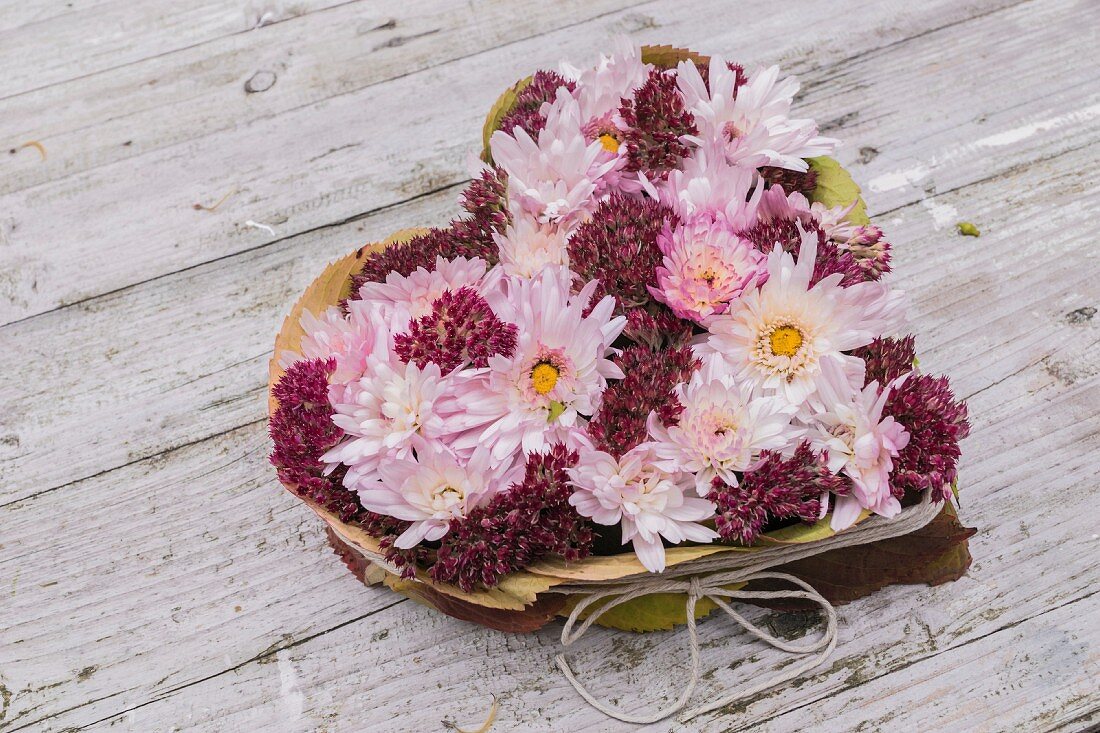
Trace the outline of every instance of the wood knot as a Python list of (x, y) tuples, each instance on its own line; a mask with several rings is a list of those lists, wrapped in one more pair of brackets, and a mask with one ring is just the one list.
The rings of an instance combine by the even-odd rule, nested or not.
[(275, 83), (277, 78), (275, 73), (267, 70), (262, 70), (257, 72), (249, 79), (245, 82), (244, 89), (247, 94), (260, 93), (266, 91), (272, 87)]

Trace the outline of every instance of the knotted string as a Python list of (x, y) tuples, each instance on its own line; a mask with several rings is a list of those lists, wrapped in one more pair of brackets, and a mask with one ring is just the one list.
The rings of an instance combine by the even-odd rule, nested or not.
[[(554, 657), (558, 667), (580, 696), (596, 709), (613, 718), (630, 723), (655, 723), (681, 711), (694, 693), (700, 676), (700, 655), (695, 613), (698, 600), (705, 597), (712, 601), (750, 635), (782, 651), (810, 657), (765, 680), (734, 691), (686, 712), (680, 719), (686, 721), (790, 681), (824, 662), (837, 647), (837, 615), (833, 605), (807, 583), (794, 576), (768, 569), (836, 549), (865, 544), (908, 534), (930, 523), (939, 513), (942, 506), (932, 501), (930, 492), (925, 490), (921, 501), (890, 519), (874, 516), (848, 529), (817, 541), (754, 549), (750, 552), (724, 552), (674, 565), (659, 575), (645, 572), (610, 581), (579, 581), (551, 588), (547, 592), (580, 597), (565, 622), (560, 639), (566, 649), (581, 638), (602, 615), (613, 608), (640, 597), (656, 593), (684, 593), (690, 658), (690, 680), (674, 703), (652, 714), (632, 714), (599, 702), (576, 677), (562, 653)], [(733, 609), (726, 600), (777, 600), (804, 599), (816, 603), (824, 613), (826, 627), (820, 638), (809, 644), (792, 644), (764, 631)], [(398, 574), (402, 571), (386, 561), (383, 555), (369, 550), (340, 535), (346, 544), (367, 560), (390, 573)], [(802, 590), (750, 591), (739, 589), (747, 582), (764, 579), (781, 580), (798, 586)]]
[[(907, 534), (926, 525), (939, 513), (940, 507), (932, 502), (928, 491), (920, 503), (906, 509), (894, 519), (874, 517), (848, 530), (811, 543), (769, 548), (750, 553), (728, 553), (717, 557), (705, 558), (669, 568), (663, 575), (637, 575), (612, 583), (580, 583), (553, 588), (550, 592), (581, 596), (564, 624), (561, 639), (563, 647), (569, 648), (604, 614), (618, 606), (643, 596), (658, 593), (681, 593), (686, 595), (685, 611), (690, 657), (690, 678), (678, 698), (671, 705), (652, 713), (630, 713), (600, 702), (577, 679), (563, 653), (554, 657), (558, 668), (582, 698), (598, 711), (623, 722), (644, 724), (658, 722), (682, 710), (693, 694), (700, 676), (700, 653), (695, 612), (698, 600), (707, 597), (752, 636), (780, 650), (799, 655), (813, 655), (762, 681), (737, 689), (686, 712), (679, 720), (686, 721), (792, 680), (822, 663), (833, 653), (837, 643), (837, 614), (832, 604), (807, 583), (792, 575), (766, 569), (836, 549), (864, 544)], [(810, 643), (792, 644), (761, 629), (731, 607), (726, 600), (810, 600), (822, 609), (826, 628), (819, 639)], [(738, 589), (744, 584), (761, 579), (781, 580), (797, 586), (802, 590), (752, 591)]]

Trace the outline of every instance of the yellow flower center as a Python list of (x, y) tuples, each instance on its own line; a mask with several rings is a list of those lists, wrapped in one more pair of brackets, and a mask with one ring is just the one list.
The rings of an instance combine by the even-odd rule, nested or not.
[(618, 152), (620, 145), (619, 140), (613, 135), (609, 133), (604, 133), (599, 136), (599, 140), (605, 150), (614, 153)]
[(783, 356), (790, 357), (795, 355), (803, 343), (803, 337), (801, 332), (797, 328), (790, 326), (783, 326), (774, 330), (770, 336), (770, 344), (772, 353), (778, 356)]
[(532, 384), (537, 393), (543, 395), (548, 394), (555, 386), (559, 377), (559, 372), (558, 368), (547, 362), (539, 362), (533, 369), (531, 373)]

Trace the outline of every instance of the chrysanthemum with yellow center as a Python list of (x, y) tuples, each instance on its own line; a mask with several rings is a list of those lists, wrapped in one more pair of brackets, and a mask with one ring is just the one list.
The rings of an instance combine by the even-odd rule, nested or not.
[(612, 153), (616, 153), (619, 151), (620, 143), (619, 139), (614, 135), (610, 133), (606, 133), (599, 135), (598, 139), (605, 150)]
[(777, 376), (788, 382), (799, 374), (814, 360), (809, 348), (807, 332), (806, 328), (788, 319), (780, 319), (764, 326), (757, 332), (755, 349), (751, 353), (752, 360), (763, 371)]
[(734, 376), (752, 384), (764, 394), (779, 394), (792, 405), (802, 405), (816, 390), (821, 373), (820, 362), (825, 356), (838, 360), (852, 380), (862, 380), (862, 362), (847, 352), (871, 342), (877, 336), (893, 333), (905, 322), (905, 296), (876, 282), (862, 282), (843, 287), (840, 274), (829, 275), (814, 283), (813, 279), (817, 258), (818, 234), (801, 228), (798, 260), (777, 244), (768, 256), (766, 281), (758, 288), (749, 290), (732, 302), (728, 311), (707, 323), (710, 334), (707, 347), (720, 356)]
[(801, 331), (790, 325), (784, 325), (772, 331), (769, 337), (772, 354), (779, 356), (793, 357), (801, 347), (804, 340)]
[(536, 392), (541, 395), (546, 395), (552, 390), (557, 383), (560, 373), (559, 369), (549, 362), (539, 362), (534, 368), (531, 373), (531, 378), (533, 387)]

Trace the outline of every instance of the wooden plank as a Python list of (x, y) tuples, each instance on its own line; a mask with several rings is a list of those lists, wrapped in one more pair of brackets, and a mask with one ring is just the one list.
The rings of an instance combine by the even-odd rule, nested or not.
[[(237, 256), (232, 261), (211, 263), (129, 291), (106, 296), (73, 309), (59, 311), (9, 327), (4, 341), (20, 347), (0, 352), (0, 369), (14, 369), (0, 385), (0, 414), (6, 415), (0, 433), (0, 504), (55, 488), (265, 417), (267, 366), (275, 336), (286, 312), (326, 264), (365, 242), (378, 241), (413, 222), (426, 225), (444, 224), (456, 208), (457, 188), (348, 224), (327, 228)], [(63, 434), (82, 437), (64, 445), (56, 439)], [(43, 400), (52, 400), (52, 408), (42, 411)]]
[[(510, 13), (486, 13), (482, 7), (436, 1), (398, 7), (393, 3), (350, 3), (243, 34), (234, 35), (66, 83), (55, 84), (0, 101), (0, 141), (39, 140), (51, 153), (45, 161), (33, 149), (6, 160), (0, 195), (185, 142), (351, 92), (400, 76), (405, 76), (492, 48), (590, 19), (637, 4), (640, 0), (577, 0), (551, 5), (526, 0), (510, 4)], [(344, 124), (360, 125), (371, 115), (360, 112)]]
[[(1071, 443), (1083, 439), (1096, 446), (1100, 417), (1080, 408), (1080, 394), (1069, 390), (1050, 405), (1041, 399), (1014, 425), (981, 423), (968, 445), (966, 517), (982, 528), (972, 543), (977, 562), (967, 578), (938, 588), (894, 587), (841, 609), (842, 643), (832, 664), (802, 682), (694, 722), (687, 730), (753, 730), (757, 720), (768, 730), (797, 730), (823, 721), (823, 709), (839, 720), (832, 729), (849, 731), (865, 720), (872, 726), (920, 718), (928, 730), (971, 729), (955, 722), (984, 720), (994, 729), (1042, 730), (1097, 708), (1095, 631), (1087, 620), (1097, 607), (1094, 589), (1100, 573), (1089, 557), (1093, 466)], [(477, 724), (494, 694), (503, 702), (497, 724), (504, 730), (618, 730), (580, 702), (549, 661), (557, 646), (557, 627), (526, 637), (504, 635), (457, 622), (418, 606), (405, 604), (274, 653), (277, 668), (251, 663), (162, 696), (103, 721), (156, 730), (180, 720), (195, 730), (284, 726), (305, 730), (434, 730), (442, 720)], [(658, 664), (679, 664), (685, 655), (682, 632), (632, 636), (595, 629), (572, 654), (576, 667), (610, 697), (625, 702), (675, 695), (683, 676), (669, 677)], [(763, 674), (782, 658), (750, 646), (721, 619), (702, 623), (704, 668), (718, 670), (703, 677), (699, 699)], [(981, 479), (987, 463), (998, 463), (1006, 439), (1043, 452), (1060, 463), (1055, 471), (1040, 469), (1006, 486), (997, 474)], [(1034, 432), (1022, 421), (1055, 409), (1068, 426), (1060, 431)], [(796, 625), (789, 631), (799, 633), (798, 620), (765, 614), (765, 623)], [(1050, 511), (1043, 489), (1058, 491), (1058, 511)], [(996, 695), (1011, 684), (1008, 705)], [(1014, 658), (988, 651), (1013, 649)], [(1060, 573), (1042, 572), (1058, 563)], [(1081, 620), (1065, 627), (1066, 617)]]
[(47, 4), (35, 3), (29, 3), (24, 0), (3, 0), (0, 4), (0, 32), (17, 29), (31, 24), (57, 20), (67, 14), (84, 11), (104, 4), (112, 0), (72, 0), (62, 3), (56, 2)]
[(79, 483), (71, 495), (4, 506), (0, 569), (5, 619), (0, 632), (0, 694), (5, 698), (0, 730), (51, 730), (42, 720), (63, 713), (69, 721), (87, 722), (108, 711), (142, 703), (152, 695), (253, 660), (266, 663), (265, 648), (325, 632), (336, 618), (344, 622), (369, 616), (399, 601), (388, 591), (362, 588), (329, 550), (324, 535), (300, 502), (272, 482), (266, 455), (269, 447), (264, 424), (255, 423), (204, 442)]
[[(121, 293), (2, 329), (6, 337), (27, 347), (0, 354), (7, 373), (13, 375), (9, 393), (0, 385), (0, 403), (9, 414), (28, 418), (11, 420), (0, 446), (0, 502), (45, 490), (257, 418), (261, 385), (255, 375), (284, 309), (322, 263), (362, 241), (356, 225), (272, 244), (280, 254), (248, 256), (243, 261), (227, 260), (135, 289), (132, 295)], [(968, 247), (981, 254), (983, 240), (960, 240), (922, 209), (905, 243), (927, 239), (929, 225), (945, 246)], [(1038, 151), (1026, 146), (1005, 151), (999, 164), (1009, 171), (1032, 155), (1055, 156), (1067, 145), (1059, 135), (1038, 136)], [(19, 388), (22, 381), (48, 378), (67, 394), (56, 409), (42, 416), (32, 409), (39, 397)], [(87, 431), (108, 424), (116, 438), (109, 446), (62, 446), (53, 437), (60, 432)], [(944, 40), (932, 33), (916, 44), (897, 47), (901, 61), (883, 65), (894, 70), (905, 67), (912, 58), (938, 52)], [(953, 180), (978, 175), (972, 161), (953, 158), (937, 166), (935, 176)], [(1073, 195), (1054, 209), (1061, 212), (1080, 211), (1094, 203), (1079, 194), (1080, 180), (1062, 177), (1062, 185)], [(444, 221), (448, 212), (443, 204), (429, 220), (416, 213), (386, 215), (389, 228)], [(176, 344), (199, 327), (219, 346), (213, 349), (181, 349)], [(909, 157), (918, 157), (924, 145), (898, 128), (896, 145)], [(886, 95), (882, 104), (904, 119), (921, 101), (893, 102), (896, 95)], [(878, 132), (875, 121), (856, 122), (856, 146)], [(55, 352), (94, 355), (71, 360), (46, 358)], [(981, 223), (982, 219), (969, 203), (957, 208)], [(928, 196), (923, 190), (907, 190), (910, 201)], [(296, 274), (289, 280), (271, 275), (289, 268)], [(1087, 157), (1074, 164), (1082, 171), (1095, 163)], [(172, 372), (164, 368), (164, 352), (171, 353)], [(871, 77), (867, 84), (887, 83), (888, 77)], [(102, 333), (120, 334), (104, 345)], [(26, 361), (27, 352), (41, 355), (40, 361)], [(954, 66), (943, 74), (955, 79), (959, 70)], [(852, 93), (862, 99), (873, 95), (862, 89)], [(98, 367), (89, 376), (85, 357)], [(989, 211), (1000, 211), (999, 201), (991, 201)], [(372, 237), (389, 233), (376, 225)], [(916, 260), (902, 260), (902, 273), (910, 263), (921, 264)], [(957, 300), (958, 288), (942, 297)], [(288, 188), (284, 193), (288, 200), (299, 194)], [(251, 229), (249, 236), (262, 239), (263, 233)], [(1058, 98), (1068, 107), (1079, 100)], [(197, 212), (208, 218), (225, 217), (221, 210), (212, 216)], [(453, 191), (438, 201), (453, 201)], [(192, 416), (201, 407), (204, 420)], [(989, 23), (997, 14), (974, 23)], [(966, 125), (953, 134), (968, 134)], [(153, 337), (160, 348), (148, 348)], [(1029, 247), (1046, 240), (1038, 236)], [(1001, 364), (1019, 366), (1006, 359)]]
[[(472, 722), (481, 713), (482, 701), (468, 699), (471, 688), (506, 695), (501, 725), (533, 729), (604, 730), (600, 718), (576, 703), (571, 690), (550, 671), (548, 650), (556, 648), (554, 629), (520, 639), (467, 626), (407, 604), (343, 627), (354, 615), (319, 612), (336, 631), (310, 639), (248, 636), (227, 664), (199, 640), (182, 639), (179, 656), (160, 656), (109, 635), (95, 652), (109, 674), (95, 683), (45, 660), (71, 657), (69, 629), (50, 629), (41, 616), (63, 617), (93, 601), (95, 614), (109, 619), (90, 632), (98, 636), (122, 618), (165, 619), (146, 587), (88, 597), (98, 578), (121, 578), (132, 559), (121, 549), (129, 535), (161, 542), (165, 493), (185, 539), (209, 528), (185, 517), (207, 517), (212, 486), (225, 486), (218, 464), (246, 468), (250, 488), (233, 497), (242, 502), (267, 502), (256, 493), (275, 486), (257, 451), (259, 426), (240, 430), (254, 450), (244, 458), (215, 439), (4, 508), (5, 544), (10, 526), (18, 552), (0, 558), (0, 568), (19, 567), (18, 593), (26, 592), (9, 620), (18, 634), (33, 628), (33, 638), (0, 649), (18, 649), (12, 664), (0, 658), (0, 670), (26, 670), (29, 677), (6, 679), (9, 689), (31, 689), (11, 707), (24, 721), (55, 713), (50, 725), (84, 724), (125, 710), (118, 720), (143, 729), (157, 729), (182, 719), (199, 728), (263, 725), (296, 709), (312, 725), (368, 721), (397, 730), (432, 728), (446, 715)], [(963, 517), (981, 530), (972, 542), (976, 563), (969, 577), (939, 589), (893, 588), (844, 609), (847, 629), (860, 628), (859, 635), (846, 635), (835, 665), (797, 688), (759, 698), (746, 708), (746, 720), (775, 716), (831, 695), (856, 694), (857, 682), (898, 672), (917, 659), (932, 657), (1041, 614), (1049, 606), (1080, 600), (1100, 579), (1089, 552), (1095, 451), (1100, 449), (1100, 377), (1057, 381), (1038, 363), (990, 384), (982, 360), (969, 359), (952, 366), (959, 382), (986, 387), (972, 398), (975, 434), (967, 443), (963, 473)], [(982, 258), (960, 270), (976, 282), (1002, 269), (1010, 277), (1035, 257), (1033, 252), (1008, 248), (1017, 237), (1032, 238), (1050, 224), (1038, 214), (1065, 196), (1065, 182), (1041, 168), (1050, 164), (1067, 176), (1092, 159), (1088, 149), (941, 197), (942, 202), (994, 209), (1019, 181), (1044, 180), (1033, 188), (1007, 237), (992, 229), (981, 244), (1004, 255)], [(996, 310), (980, 299), (958, 304), (955, 318), (937, 329), (942, 340), (923, 357), (934, 368), (946, 363), (973, 327), (997, 325), (1007, 338), (1046, 326), (1045, 352), (1053, 359), (1075, 359), (1072, 343), (1096, 325), (1066, 321), (1057, 302), (1037, 313), (1030, 302), (1001, 298)], [(631, 643), (608, 632), (595, 632), (578, 654), (578, 666), (623, 697), (660, 684), (618, 659), (624, 646), (639, 643), (650, 658), (680, 659), (682, 639), (674, 635), (644, 636)], [(222, 542), (247, 544), (250, 535), (238, 524), (254, 518), (238, 509), (217, 520), (229, 526), (218, 541), (165, 560), (160, 572), (191, 598), (209, 588), (220, 557), (232, 556), (235, 567), (242, 549), (219, 550)], [(1028, 290), (1060, 288), (1073, 273), (1087, 234), (1071, 232), (1057, 242), (1043, 282), (1024, 282)], [(924, 276), (958, 266), (948, 242), (955, 236), (944, 230), (912, 243), (907, 257), (930, 260)], [(321, 530), (302, 507), (287, 508), (262, 527), (267, 536), (288, 537)], [(301, 603), (336, 603), (359, 592), (338, 583), (302, 592), (292, 576), (285, 585)], [(776, 658), (759, 655), (733, 671), (714, 674), (701, 694), (762, 671)], [(163, 479), (188, 474), (173, 467), (178, 456), (196, 456), (206, 475), (179, 481), (193, 488), (179, 499)], [(34, 584), (56, 580), (58, 565), (75, 577), (63, 581), (74, 593), (52, 601), (49, 612)], [(897, 232), (927, 232), (926, 207), (914, 204), (895, 213)], [(708, 664), (724, 667), (733, 651), (717, 641), (727, 626), (708, 621)], [(61, 511), (88, 518), (63, 526), (63, 540), (34, 536), (39, 527)], [(112, 559), (60, 564), (47, 548), (97, 547), (87, 556)], [(278, 587), (265, 586), (240, 592), (263, 606)], [(943, 295), (929, 284), (914, 294), (924, 309)], [(267, 650), (278, 666), (240, 662)], [(118, 506), (130, 507), (130, 523), (114, 531)], [(1043, 456), (1030, 471), (1020, 472), (1021, 456)], [(996, 407), (1014, 401), (1012, 419), (1006, 420)], [(216, 603), (195, 618), (196, 625), (210, 623), (201, 614), (222, 612)], [(428, 678), (410, 695), (408, 678)], [(272, 558), (271, 575), (277, 575), (283, 558)], [(135, 553), (138, 561), (157, 556), (153, 550)], [(171, 671), (171, 683), (149, 685)], [(156, 626), (155, 642), (172, 632)], [(43, 666), (18, 666), (27, 657)], [(310, 544), (333, 567), (335, 561)], [(33, 690), (61, 682), (48, 692)]]
[[(823, 23), (808, 26), (814, 35), (796, 41), (780, 29), (808, 19), (790, 5), (776, 13), (770, 4), (759, 5), (761, 24), (699, 24), (692, 19), (718, 14), (716, 0), (694, 0), (693, 4), (617, 12), (583, 28), (567, 28), (302, 107), (0, 197), (0, 210), (13, 212), (0, 220), (0, 271), (13, 273), (0, 282), (0, 322), (8, 322), (268, 242), (265, 231), (247, 225), (248, 220), (270, 225), (283, 237), (351, 217), (371, 207), (391, 205), (463, 179), (467, 156), (478, 137), (483, 116), (500, 89), (538, 65), (553, 65), (562, 55), (576, 59), (592, 58), (596, 37), (637, 24), (639, 41), (662, 42), (672, 38), (703, 49), (737, 49), (741, 58), (771, 61), (803, 53), (813, 67), (806, 76), (835, 74), (849, 56), (879, 48), (892, 10), (859, 12), (843, 20), (822, 5)], [(945, 44), (972, 44), (984, 38), (1015, 31), (1019, 21), (1011, 10), (983, 15), (972, 24), (956, 24), (974, 10), (951, 3), (944, 6), (921, 5), (910, 31), (918, 36), (864, 71), (873, 77), (862, 81), (870, 87), (940, 58)], [(874, 101), (898, 106), (881, 124), (894, 126), (891, 140), (904, 140), (913, 134), (905, 123), (918, 113), (915, 96), (898, 95)], [(1055, 17), (1031, 29), (1036, 45), (1062, 39), (1080, 17), (1053, 3)], [(1042, 85), (1043, 90), (1079, 82), (1074, 66), (1053, 81), (1037, 72), (1013, 80), (1020, 85)], [(1009, 64), (1020, 56), (1000, 57), (1000, 45), (989, 49), (994, 58), (967, 57), (969, 65)], [(196, 203), (210, 205), (232, 191), (238, 192), (213, 215), (193, 208)], [(61, 210), (80, 226), (57, 228), (47, 213)], [(846, 87), (850, 106), (868, 106), (863, 90)], [(173, 185), (150, 190), (146, 180), (151, 170)], [(997, 110), (1005, 106), (1004, 95), (977, 98)], [(147, 216), (129, 215), (139, 199)], [(956, 120), (979, 112), (959, 107)], [(1050, 142), (1051, 135), (1036, 135), (1038, 144)], [(943, 75), (956, 80), (960, 68)]]
[(0, 25), (0, 66), (6, 72), (0, 80), (0, 99), (53, 84), (119, 67), (158, 55), (192, 47), (217, 38), (253, 30), (260, 26), (273, 24), (349, 1), (345, 0), (308, 0), (292, 3), (263, 0), (228, 3), (217, 0), (166, 3), (151, 1), (117, 0), (111, 3), (84, 4), (65, 13), (21, 11), (15, 24)]

